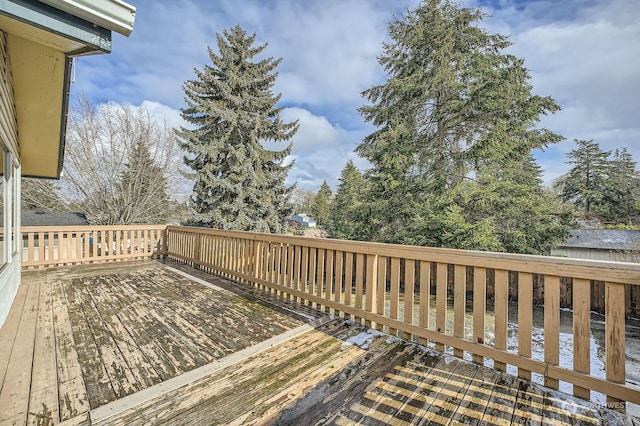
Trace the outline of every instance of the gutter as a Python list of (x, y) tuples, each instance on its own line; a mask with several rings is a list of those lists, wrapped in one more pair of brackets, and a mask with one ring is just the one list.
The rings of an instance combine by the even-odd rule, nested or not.
[(129, 36), (132, 32), (135, 19), (136, 8), (120, 0), (40, 0), (41, 2), (97, 25), (109, 30), (114, 31), (125, 36)]

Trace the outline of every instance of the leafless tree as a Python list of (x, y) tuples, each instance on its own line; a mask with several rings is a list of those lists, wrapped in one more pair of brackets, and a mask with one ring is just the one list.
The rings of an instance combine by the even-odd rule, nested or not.
[(316, 196), (316, 192), (306, 189), (295, 187), (291, 194), (291, 202), (293, 206), (293, 213), (305, 213), (310, 214)]
[(23, 210), (61, 211), (66, 211), (68, 208), (60, 197), (60, 191), (58, 182), (53, 180), (22, 177), (21, 182), (21, 201)]
[[(167, 220), (169, 198), (167, 194), (177, 194), (184, 179), (179, 172), (181, 155), (172, 129), (164, 122), (158, 120), (146, 108), (110, 103), (94, 105), (88, 97), (81, 95), (74, 101), (68, 118), (64, 168), (61, 179), (62, 197), (69, 206), (76, 206), (84, 212), (93, 224), (107, 224), (163, 223)], [(146, 158), (139, 158), (142, 150)]]

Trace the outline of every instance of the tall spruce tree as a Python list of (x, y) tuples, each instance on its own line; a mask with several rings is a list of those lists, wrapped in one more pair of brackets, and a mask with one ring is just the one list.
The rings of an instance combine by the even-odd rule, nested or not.
[(193, 217), (189, 224), (198, 226), (266, 232), (283, 232), (286, 218), (290, 211), (289, 200), (291, 189), (285, 186), (285, 181), (292, 164), (284, 165), (284, 161), (291, 151), (291, 144), (281, 151), (266, 150), (260, 143), (266, 141), (277, 142), (290, 140), (298, 129), (298, 122), (284, 123), (280, 117), (283, 107), (275, 107), (281, 96), (271, 93), (277, 76), (275, 70), (282, 59), (267, 58), (260, 60), (253, 59), (266, 48), (267, 43), (254, 47), (256, 34), (249, 35), (238, 25), (216, 36), (219, 54), (208, 48), (211, 65), (205, 65), (203, 70), (195, 70), (197, 78), (183, 83), (188, 107), (181, 110), (183, 119), (196, 128), (181, 128), (178, 133), (182, 141), (182, 148), (188, 153), (184, 163), (194, 171), (189, 176), (196, 181), (190, 201)]
[(361, 224), (359, 224), (363, 206), (363, 194), (365, 193), (366, 183), (361, 173), (350, 159), (341, 172), (340, 182), (335, 192), (329, 211), (330, 234), (332, 238), (354, 240), (362, 239), (363, 235)]
[(569, 159), (566, 163), (572, 166), (568, 173), (557, 182), (563, 187), (561, 196), (564, 201), (573, 203), (577, 207), (581, 209), (585, 217), (591, 217), (604, 203), (604, 197), (607, 179), (611, 173), (611, 165), (609, 159), (610, 151), (602, 151), (599, 145), (592, 140), (575, 140), (578, 147), (567, 154)]
[(640, 201), (640, 174), (636, 169), (637, 162), (633, 160), (632, 156), (626, 148), (616, 149), (610, 162), (611, 166), (604, 193), (604, 200), (605, 208), (601, 212), (606, 219), (618, 223), (623, 223), (632, 224), (638, 221), (639, 210), (637, 205)]
[(312, 208), (312, 213), (314, 217), (319, 225), (327, 225), (329, 220), (329, 211), (332, 194), (332, 192), (326, 180), (324, 180), (317, 194), (316, 194)]
[[(523, 159), (533, 150), (560, 141), (561, 137), (545, 129), (535, 129), (541, 115), (560, 109), (552, 98), (532, 95), (528, 74), (522, 60), (503, 52), (511, 44), (505, 36), (489, 33), (481, 27), (482, 13), (478, 10), (458, 7), (448, 0), (425, 0), (401, 19), (393, 19), (389, 25), (390, 43), (385, 43), (379, 60), (388, 74), (387, 83), (367, 89), (363, 94), (371, 104), (360, 109), (364, 118), (378, 128), (357, 147), (357, 153), (370, 161), (372, 167), (366, 174), (371, 188), (368, 215), (363, 225), (369, 227), (369, 239), (382, 241), (486, 250), (507, 250), (499, 236), (504, 231), (491, 215), (475, 216), (469, 211), (462, 195), (471, 189), (480, 199), (493, 197), (486, 187), (478, 186), (472, 181), (477, 174), (521, 166)], [(508, 247), (522, 247), (519, 251), (538, 252), (540, 244), (523, 242)], [(516, 235), (526, 235), (528, 226), (524, 222)], [(543, 221), (553, 227), (546, 217), (547, 212), (539, 211)], [(516, 179), (512, 174), (504, 173), (500, 179)], [(525, 197), (514, 197), (511, 202), (525, 202)], [(541, 185), (533, 178), (532, 184)]]
[(470, 189), (467, 199), (463, 202), (465, 214), (469, 221), (474, 222), (489, 220), (499, 243), (500, 249), (509, 252), (517, 253), (548, 254), (568, 233), (567, 226), (560, 225), (561, 219), (557, 215), (552, 202), (553, 196), (542, 188), (541, 169), (531, 154), (524, 154), (519, 158), (511, 158), (506, 168), (495, 165), (481, 167), (477, 172), (474, 184), (468, 185)]

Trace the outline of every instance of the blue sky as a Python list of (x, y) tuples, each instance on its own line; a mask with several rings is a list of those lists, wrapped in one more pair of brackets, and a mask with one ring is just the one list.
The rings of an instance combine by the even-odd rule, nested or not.
[[(85, 92), (94, 100), (145, 106), (174, 127), (182, 124), (179, 111), (184, 105), (182, 83), (194, 77), (194, 69), (209, 64), (207, 45), (216, 49), (216, 34), (239, 23), (246, 31), (256, 33), (259, 42), (269, 42), (266, 55), (282, 58), (275, 91), (282, 94), (283, 119), (300, 121), (300, 129), (293, 140), (294, 167), (289, 176), (289, 183), (297, 182), (299, 187), (316, 190), (325, 178), (334, 190), (347, 159), (353, 159), (362, 170), (368, 165), (352, 152), (362, 138), (373, 130), (358, 114), (357, 109), (365, 103), (360, 93), (373, 85), (384, 83), (386, 76), (375, 58), (382, 52), (382, 42), (388, 39), (386, 28), (388, 20), (416, 7), (418, 0), (181, 0), (162, 2), (155, 0), (128, 0), (138, 8), (134, 30), (129, 38), (114, 34), (113, 51), (110, 55), (84, 57), (77, 60), (72, 93)], [(567, 140), (536, 154), (547, 183), (567, 171), (565, 154), (574, 148), (573, 139), (594, 139), (605, 151), (627, 146), (636, 160), (640, 160), (640, 0), (465, 0), (465, 6), (481, 6), (488, 16), (483, 25), (490, 31), (508, 35), (514, 44), (508, 51), (525, 60), (535, 93), (554, 97), (563, 109), (555, 115), (543, 118), (541, 125), (563, 135)]]

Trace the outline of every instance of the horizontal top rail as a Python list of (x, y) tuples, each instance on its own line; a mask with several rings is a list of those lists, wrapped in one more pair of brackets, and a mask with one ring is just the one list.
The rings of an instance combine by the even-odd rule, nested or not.
[(103, 231), (117, 231), (140, 230), (162, 230), (166, 229), (167, 225), (91, 225), (77, 226), (72, 225), (68, 226), (21, 226), (21, 233), (28, 233), (53, 232), (80, 232)]

